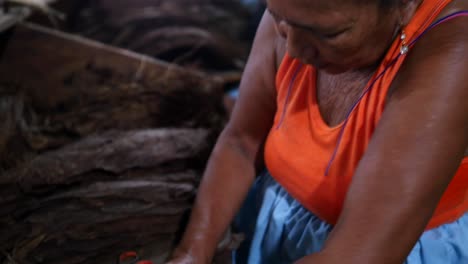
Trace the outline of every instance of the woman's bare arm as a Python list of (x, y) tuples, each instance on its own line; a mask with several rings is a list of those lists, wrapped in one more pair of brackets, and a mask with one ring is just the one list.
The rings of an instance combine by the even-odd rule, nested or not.
[(249, 59), (244, 72), (240, 88), (240, 96), (235, 107), (230, 121), (222, 133), (212, 153), (205, 173), (202, 180), (190, 221), (182, 241), (175, 253), (173, 263), (209, 263), (213, 255), (218, 242), (229, 225), (244, 199), (254, 179), (256, 156), (262, 151), (261, 147), (271, 127), (276, 109), (275, 73), (276, 69), (276, 50), (277, 36), (272, 18), (266, 13), (263, 18), (258, 30)]
[(322, 253), (302, 259), (299, 263), (354, 263), (402, 264), (427, 225), (440, 199), (458, 167), (468, 146), (468, 33), (468, 18), (457, 18), (434, 29), (418, 41), (405, 63), (394, 84), (394, 89), (367, 151), (360, 163), (352, 181), (341, 216)]

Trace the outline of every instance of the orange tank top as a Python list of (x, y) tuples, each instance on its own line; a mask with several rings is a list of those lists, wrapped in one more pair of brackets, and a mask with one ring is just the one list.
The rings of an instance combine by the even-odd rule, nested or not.
[[(286, 190), (306, 208), (327, 222), (334, 225), (337, 221), (343, 205), (347, 191), (356, 168), (367, 147), (378, 122), (384, 110), (386, 97), (390, 86), (402, 64), (405, 56), (401, 56), (394, 64), (388, 66), (400, 53), (400, 43), (399, 39), (394, 42), (372, 80), (386, 69), (383, 75), (372, 85), (372, 89), (363, 96), (350, 115), (344, 128), (344, 123), (331, 128), (322, 120), (316, 97), (316, 71), (311, 65), (304, 65), (286, 54), (276, 75), (277, 111), (273, 126), (268, 136), (265, 147), (265, 162), (270, 173)], [(429, 229), (455, 220), (468, 211), (468, 158), (465, 158), (442, 198), (434, 214), (427, 227)], [(425, 0), (418, 9), (414, 17), (405, 30), (409, 43), (426, 30), (451, 0)], [(333, 157), (333, 163), (329, 166), (331, 157)]]

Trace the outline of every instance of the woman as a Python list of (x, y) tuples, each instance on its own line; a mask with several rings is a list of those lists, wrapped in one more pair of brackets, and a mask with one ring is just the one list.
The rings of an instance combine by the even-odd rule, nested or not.
[(234, 260), (238, 263), (392, 263), (468, 263), (468, 142), (468, 30), (468, 1), (432, 0), (267, 0), (268, 9), (261, 22), (241, 85), (240, 96), (231, 120), (220, 137), (205, 173), (189, 225), (171, 263), (210, 263), (218, 241), (240, 208), (264, 159), (268, 172), (259, 177), (238, 219), (245, 231), (253, 230)]

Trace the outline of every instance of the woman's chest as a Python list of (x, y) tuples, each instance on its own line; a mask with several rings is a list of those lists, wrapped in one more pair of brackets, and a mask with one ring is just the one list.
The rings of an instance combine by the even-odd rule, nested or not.
[(346, 118), (349, 112), (358, 101), (366, 88), (373, 73), (372, 71), (368, 71), (364, 72), (348, 73), (337, 75), (331, 75), (318, 72), (316, 80), (316, 97), (319, 110), (324, 123), (331, 127), (333, 127), (343, 122)]

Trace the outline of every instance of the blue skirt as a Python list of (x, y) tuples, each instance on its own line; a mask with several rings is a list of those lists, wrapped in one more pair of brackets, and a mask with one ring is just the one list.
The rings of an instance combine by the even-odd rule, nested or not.
[[(322, 247), (332, 229), (331, 225), (323, 221), (306, 209), (293, 198), (266, 172), (258, 177), (244, 204), (235, 220), (235, 226), (246, 235), (246, 239), (238, 250), (233, 253), (233, 263), (238, 264), (281, 264), (292, 263), (305, 256), (319, 251)], [(404, 263), (408, 264), (468, 264), (468, 213), (455, 221), (424, 232)]]

